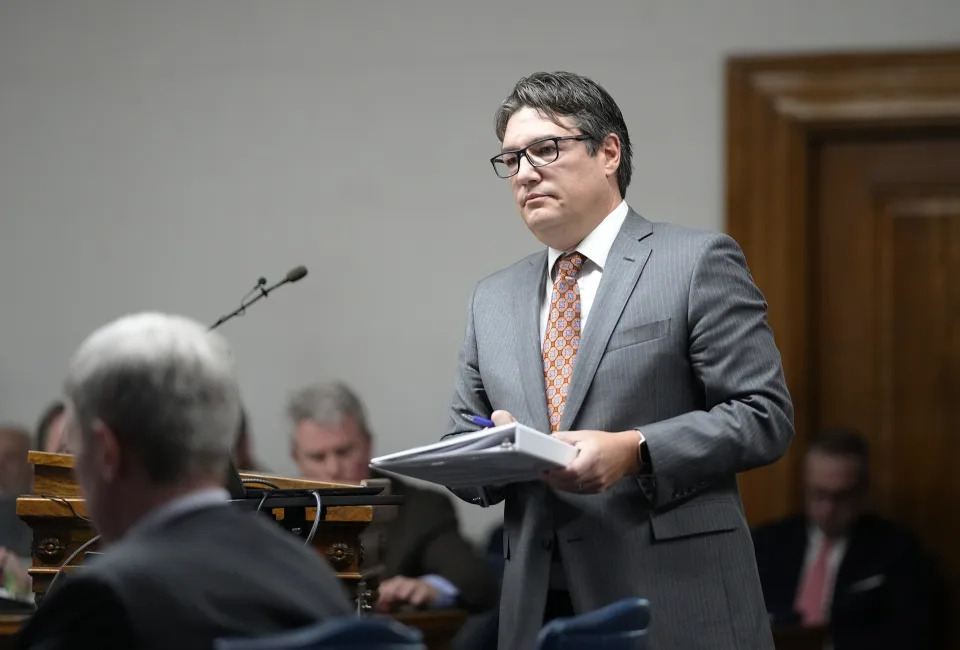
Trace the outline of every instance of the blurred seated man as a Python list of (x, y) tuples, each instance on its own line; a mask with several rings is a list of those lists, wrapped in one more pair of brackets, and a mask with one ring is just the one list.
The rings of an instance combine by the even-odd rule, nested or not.
[(44, 452), (59, 453), (66, 452), (63, 433), (65, 418), (65, 406), (62, 401), (58, 400), (48, 406), (42, 414), (37, 425), (36, 437), (37, 441), (37, 449)]
[(240, 418), (240, 400), (230, 352), (223, 338), (193, 320), (158, 314), (140, 314), (113, 321), (87, 338), (73, 357), (65, 384), (67, 408), (66, 436), (75, 455), (75, 469), (90, 517), (106, 545), (103, 557), (59, 578), (21, 634), (20, 648), (52, 649), (63, 648), (133, 649), (212, 648), (215, 639), (224, 636), (256, 636), (303, 626), (325, 618), (352, 615), (352, 607), (340, 582), (324, 559), (264, 517), (232, 507), (222, 483)]
[[(460, 534), (458, 521), (450, 499), (445, 494), (417, 488), (391, 477), (393, 494), (402, 494), (405, 499), (396, 519), (390, 522), (384, 532), (383, 562), (385, 579), (380, 585), (378, 606), (385, 611), (406, 605), (435, 608), (457, 606), (473, 611), (484, 610), (498, 603), (499, 585), (496, 575)], [(343, 384), (332, 383), (308, 387), (295, 394), (288, 405), (288, 413), (293, 425), (292, 456), (303, 478), (338, 483), (358, 483), (371, 477), (369, 466), (372, 449), (372, 436), (367, 426), (365, 411), (358, 397)]]
[(912, 532), (865, 510), (868, 482), (868, 445), (862, 436), (850, 430), (828, 430), (813, 440), (804, 459), (805, 514), (760, 527), (753, 536), (766, 606), (774, 622), (797, 623), (807, 626), (829, 626), (835, 650), (929, 649), (934, 632), (935, 593), (932, 566)]
[(31, 529), (16, 515), (16, 498), (31, 491), (31, 468), (27, 459), (31, 441), (29, 432), (22, 428), (11, 426), (0, 426), (0, 594), (16, 597), (28, 597), (31, 592), (31, 581), (26, 569), (29, 564), (31, 541)]

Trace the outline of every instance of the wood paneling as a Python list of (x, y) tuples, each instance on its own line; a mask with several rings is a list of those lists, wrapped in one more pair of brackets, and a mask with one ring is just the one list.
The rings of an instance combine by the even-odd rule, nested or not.
[(740, 481), (748, 516), (753, 523), (785, 515), (800, 507), (799, 454), (815, 425), (811, 418), (818, 410), (816, 351), (817, 324), (815, 299), (819, 274), (814, 266), (817, 250), (814, 152), (820, 144), (832, 138), (848, 138), (863, 135), (886, 137), (932, 129), (960, 129), (960, 51), (932, 51), (924, 52), (731, 57), (726, 65), (726, 230), (742, 245), (752, 272), (769, 303), (769, 317), (781, 354), (796, 413), (797, 438), (786, 457), (775, 465), (742, 475)]
[[(740, 242), (759, 287), (764, 292), (796, 412), (797, 438), (785, 458), (771, 467), (745, 474), (740, 481), (748, 517), (753, 524), (801, 511), (800, 458), (810, 436), (823, 426), (854, 426), (870, 437), (874, 458), (872, 500), (878, 511), (913, 528), (944, 565), (955, 590), (960, 589), (960, 519), (951, 506), (960, 494), (960, 473), (953, 467), (960, 456), (955, 410), (960, 400), (960, 50), (935, 52), (731, 58), (727, 65), (727, 231)], [(954, 625), (952, 647), (960, 647), (960, 626)], [(953, 603), (951, 620), (960, 623), (960, 607)]]

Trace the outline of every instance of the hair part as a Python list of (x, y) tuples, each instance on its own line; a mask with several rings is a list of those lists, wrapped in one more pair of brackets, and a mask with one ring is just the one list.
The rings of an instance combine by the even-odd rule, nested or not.
[(159, 484), (169, 484), (188, 479), (211, 476), (222, 477), (227, 467), (240, 420), (240, 398), (230, 352), (225, 339), (198, 323), (183, 317), (154, 313), (142, 313), (121, 318), (95, 331), (80, 347), (72, 361), (65, 384), (65, 390), (84, 442), (88, 441), (93, 422), (100, 420), (116, 435), (122, 450), (130, 452), (137, 458), (150, 479)]
[(555, 73), (539, 72), (520, 79), (498, 109), (495, 116), (495, 131), (499, 141), (503, 141), (509, 119), (521, 108), (528, 107), (536, 110), (559, 126), (566, 127), (559, 121), (563, 117), (571, 118), (574, 127), (591, 138), (586, 143), (590, 156), (595, 155), (606, 137), (612, 133), (619, 137), (621, 148), (621, 158), (617, 173), (617, 182), (621, 197), (625, 198), (632, 175), (632, 149), (627, 127), (620, 110), (612, 96), (601, 86), (589, 78), (573, 73), (560, 71)]
[(289, 399), (286, 413), (294, 425), (307, 419), (319, 424), (333, 427), (340, 426), (345, 416), (351, 418), (362, 434), (369, 438), (371, 437), (364, 406), (355, 392), (342, 382), (331, 382), (311, 385), (298, 391)]

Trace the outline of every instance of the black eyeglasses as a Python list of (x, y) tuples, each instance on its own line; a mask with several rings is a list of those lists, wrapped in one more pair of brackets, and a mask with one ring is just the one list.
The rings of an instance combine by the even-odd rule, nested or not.
[(505, 151), (490, 159), (498, 178), (508, 178), (517, 174), (519, 170), (521, 156), (525, 156), (532, 167), (543, 167), (556, 161), (559, 156), (559, 141), (567, 140), (582, 141), (591, 139), (590, 135), (582, 134), (574, 136), (551, 137), (536, 141), (519, 150)]

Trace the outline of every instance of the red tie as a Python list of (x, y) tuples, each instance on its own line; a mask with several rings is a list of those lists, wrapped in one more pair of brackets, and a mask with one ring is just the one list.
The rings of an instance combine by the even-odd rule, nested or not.
[(815, 560), (808, 570), (797, 594), (795, 608), (802, 616), (802, 621), (805, 626), (816, 626), (824, 623), (824, 607), (825, 593), (830, 555), (834, 545), (834, 541), (828, 538), (824, 538)]
[(546, 395), (551, 432), (557, 432), (564, 411), (565, 403), (581, 334), (581, 314), (580, 293), (577, 278), (585, 259), (578, 251), (559, 258), (556, 263), (557, 273), (552, 292), (550, 310), (542, 349), (546, 389)]

